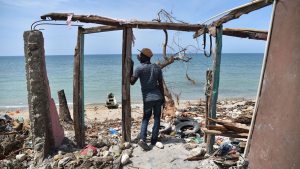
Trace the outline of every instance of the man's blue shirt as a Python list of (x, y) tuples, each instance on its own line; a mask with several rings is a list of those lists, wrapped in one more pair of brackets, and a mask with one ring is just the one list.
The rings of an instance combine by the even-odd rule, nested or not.
[(158, 81), (161, 80), (162, 80), (162, 72), (159, 66), (155, 64), (147, 64), (143, 63), (137, 67), (134, 72), (133, 76), (140, 79), (141, 88), (144, 102), (161, 100), (164, 98), (163, 97), (158, 85)]

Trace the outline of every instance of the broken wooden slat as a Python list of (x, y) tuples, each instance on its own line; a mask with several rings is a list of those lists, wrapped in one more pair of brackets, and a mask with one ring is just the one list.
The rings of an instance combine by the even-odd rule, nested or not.
[(202, 156), (197, 156), (189, 157), (183, 160), (186, 161), (197, 161), (202, 160), (207, 158), (209, 157), (205, 157), (204, 155)]
[(65, 95), (64, 90), (60, 90), (61, 91), (58, 91), (59, 107), (59, 117), (60, 121), (63, 121), (68, 123), (72, 123), (73, 121), (71, 117), (67, 102)]
[[(204, 26), (200, 24), (195, 24), (175, 23), (162, 22), (144, 21), (131, 21), (117, 20), (109, 18), (99, 16), (95, 15), (72, 15), (72, 21), (78, 21), (86, 23), (90, 23), (103, 24), (111, 26), (129, 27), (133, 28), (144, 29), (166, 29), (170, 30), (187, 31), (196, 31), (202, 28)], [(51, 13), (41, 16), (41, 19), (61, 20), (66, 21), (68, 16), (71, 14), (69, 13)]]
[(237, 133), (227, 132), (223, 132), (215, 130), (210, 130), (206, 128), (202, 128), (203, 132), (206, 134), (210, 134), (223, 136), (227, 137), (236, 138), (246, 138), (248, 137), (248, 133)]
[(241, 124), (237, 123), (233, 123), (225, 122), (224, 121), (210, 118), (208, 118), (209, 120), (222, 125), (229, 130), (231, 130), (235, 132), (242, 133), (248, 133), (250, 128), (248, 126)]
[(84, 113), (83, 92), (83, 54), (84, 48), (83, 50), (84, 44), (84, 34), (82, 33), (83, 29), (80, 27), (78, 27), (77, 44), (75, 49), (74, 62), (73, 92), (73, 116), (74, 124), (75, 136), (75, 140), (77, 144), (77, 146), (82, 147), (83, 147), (85, 143), (84, 124)]
[(131, 69), (131, 65), (132, 45), (133, 36), (132, 29), (130, 28), (124, 28), (123, 31), (123, 37), (122, 58), (122, 138), (124, 142), (130, 142), (131, 140), (131, 110), (130, 91), (130, 85)]
[[(206, 99), (205, 104), (206, 102), (205, 107), (205, 125), (207, 128), (208, 124), (208, 120), (210, 109), (211, 93), (212, 87), (211, 89), (212, 85), (211, 87), (212, 81), (212, 70), (207, 70), (206, 73), (206, 89), (205, 93)], [(205, 135), (205, 141), (207, 144), (207, 135)]]
[[(209, 25), (207, 26), (208, 28), (212, 27), (216, 27), (225, 23), (231, 20), (239, 18), (242, 15), (247, 14), (251, 12), (262, 8), (272, 4), (273, 2), (273, 0), (259, 0), (255, 1), (251, 2), (253, 3), (249, 3), (249, 4), (233, 10), (224, 16), (217, 20), (213, 22)], [(195, 39), (196, 38), (200, 36), (204, 33), (204, 29), (206, 28), (202, 28), (200, 29), (193, 35)]]
[[(258, 40), (267, 40), (268, 32), (263, 30), (250, 29), (234, 28), (224, 28), (223, 31), (223, 35), (236, 37), (245, 38), (253, 39)], [(216, 28), (214, 27), (210, 27), (208, 31), (209, 31), (210, 35), (214, 36), (217, 34), (215, 32)]]
[(273, 2), (273, 0), (259, 0), (255, 1), (252, 1), (254, 2), (248, 5), (242, 7), (231, 11), (231, 12), (217, 20), (213, 22), (212, 21), (212, 26), (219, 26), (231, 20), (239, 18), (242, 15), (247, 14), (251, 12), (262, 8), (272, 4)]
[(237, 29), (229, 28), (225, 28), (223, 31), (223, 35), (238, 37), (242, 38), (246, 38), (260, 40), (267, 40), (268, 33), (267, 31), (251, 29)]
[[(218, 97), (219, 82), (220, 76), (220, 66), (221, 60), (222, 42), (222, 33), (223, 29), (222, 25), (218, 27), (217, 26), (216, 37), (215, 52), (213, 66), (212, 72), (213, 70), (212, 79), (212, 92), (211, 99), (210, 104), (211, 102), (210, 108), (210, 112), (209, 117), (214, 118), (216, 118), (217, 103)], [(207, 151), (210, 155), (213, 151), (213, 145), (215, 141), (215, 139), (214, 135), (208, 135), (207, 144)], [(210, 124), (209, 122), (209, 125), (214, 125), (214, 123)]]
[(238, 117), (234, 119), (234, 122), (243, 124), (250, 125), (251, 124), (252, 116), (253, 115), (243, 114)]
[(226, 127), (219, 125), (209, 125), (206, 127), (210, 130), (215, 130), (223, 132), (228, 132), (228, 129)]
[(0, 135), (9, 135), (18, 134), (18, 132), (0, 132)]
[(84, 28), (83, 33), (86, 34), (97, 33), (101, 32), (105, 32), (112, 31), (120, 30), (124, 29), (122, 27), (112, 26), (98, 26), (96, 27)]

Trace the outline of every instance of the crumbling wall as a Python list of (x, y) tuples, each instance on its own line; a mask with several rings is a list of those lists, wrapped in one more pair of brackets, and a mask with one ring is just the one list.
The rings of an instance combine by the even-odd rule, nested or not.
[(63, 131), (59, 123), (57, 111), (53, 99), (51, 99), (50, 89), (47, 75), (45, 59), (44, 45), (44, 41), (43, 37), (42, 32), (34, 30), (35, 31), (28, 31), (24, 32), (24, 47), (26, 67), (26, 76), (27, 82), (28, 98), (29, 114), (31, 122), (32, 137), (34, 150), (36, 151), (35, 160), (41, 160), (45, 158), (51, 151), (55, 146), (59, 146), (64, 136)]

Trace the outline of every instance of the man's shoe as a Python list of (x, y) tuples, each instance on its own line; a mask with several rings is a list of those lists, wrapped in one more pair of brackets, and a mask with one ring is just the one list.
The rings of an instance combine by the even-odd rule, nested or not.
[(145, 151), (149, 151), (150, 149), (150, 147), (142, 140), (141, 139), (138, 143), (139, 146)]

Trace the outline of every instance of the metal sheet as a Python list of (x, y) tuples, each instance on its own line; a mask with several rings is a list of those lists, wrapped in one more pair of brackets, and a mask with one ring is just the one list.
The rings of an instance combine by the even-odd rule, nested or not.
[(300, 9), (300, 0), (281, 0), (276, 3), (272, 32), (270, 39), (270, 43), (262, 85), (260, 99), (259, 97), (257, 113), (248, 157), (250, 163), (249, 166), (254, 169), (279, 169), (300, 168), (300, 130), (299, 126), (300, 122)]

